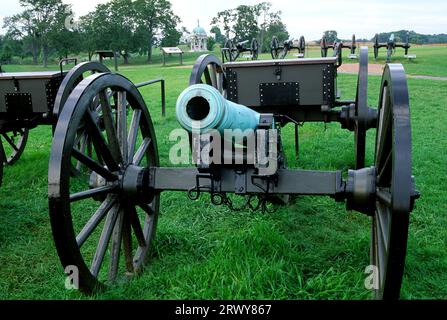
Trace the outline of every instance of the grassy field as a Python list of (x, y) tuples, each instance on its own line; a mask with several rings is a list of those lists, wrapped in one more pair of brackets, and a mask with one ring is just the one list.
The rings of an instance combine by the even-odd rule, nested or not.
[[(65, 278), (54, 247), (49, 222), (47, 203), (47, 172), (51, 135), (50, 127), (38, 127), (32, 131), (24, 154), (16, 165), (6, 168), (0, 195), (0, 299), (263, 299), (368, 299), (371, 293), (364, 288), (365, 268), (369, 263), (370, 218), (354, 212), (347, 212), (343, 205), (324, 197), (296, 197), (288, 207), (278, 207), (276, 212), (268, 214), (257, 212), (233, 212), (223, 207), (213, 207), (206, 196), (196, 202), (190, 202), (184, 193), (163, 193), (155, 249), (151, 262), (142, 276), (110, 288), (105, 292), (90, 298), (64, 288)], [(447, 126), (447, 82), (409, 78), (413, 142), (413, 170), (418, 190), (423, 194), (411, 216), (406, 268), (401, 296), (405, 299), (447, 298), (447, 143), (445, 136)], [(299, 160), (293, 160), (293, 127), (287, 127), (282, 131), (290, 167), (309, 169), (346, 170), (353, 166), (354, 138), (352, 133), (340, 129), (338, 124), (305, 124), (301, 131), (301, 155)], [(190, 68), (178, 68), (173, 60), (173, 66), (164, 68), (159, 65), (143, 66), (133, 65), (121, 68), (120, 72), (135, 82), (163, 76), (167, 82), (167, 118), (161, 118), (159, 88), (144, 88), (142, 92), (154, 121), (162, 164), (168, 167), (169, 131), (178, 127), (174, 112), (175, 101), (180, 92), (187, 86)], [(421, 47), (414, 50), (418, 57), (416, 61), (404, 63), (410, 73), (429, 75), (447, 76), (447, 62), (439, 60), (447, 53), (447, 47)], [(343, 74), (338, 82), (344, 100), (355, 96), (356, 76)], [(381, 77), (369, 77), (369, 103), (373, 106), (377, 105)], [(373, 163), (375, 129), (368, 132), (367, 161)], [(7, 71), (32, 69), (28, 66), (5, 66)], [(194, 60), (192, 56), (186, 58), (186, 65)]]

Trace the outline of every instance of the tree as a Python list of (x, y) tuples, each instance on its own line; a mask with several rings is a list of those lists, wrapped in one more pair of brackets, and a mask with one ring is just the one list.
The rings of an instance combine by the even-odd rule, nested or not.
[(337, 31), (333, 30), (329, 30), (324, 32), (324, 36), (325, 36), (328, 43), (333, 43), (337, 41), (338, 41), (338, 36)]
[(70, 21), (66, 20), (74, 16), (70, 6), (65, 6), (65, 12), (58, 12), (58, 14), (55, 18), (56, 20), (48, 36), (49, 40), (50, 47), (56, 50), (60, 58), (64, 57), (67, 58), (69, 54), (74, 53), (80, 52), (82, 47), (79, 44), (81, 43), (80, 34), (78, 30), (74, 29), (70, 29), (70, 25), (66, 24)]
[[(275, 25), (280, 26), (284, 29), (280, 31), (286, 30), (286, 26), (282, 23), (281, 18), (281, 11), (274, 12), (270, 12), (272, 4), (268, 2), (263, 2), (255, 5), (255, 12), (258, 17), (261, 17), (262, 21), (260, 24), (260, 34), (259, 38), (261, 45), (261, 52), (264, 52), (265, 35), (270, 26)], [(270, 40), (271, 42), (271, 37), (274, 35), (271, 35)], [(284, 35), (280, 35), (281, 38)], [(288, 38), (288, 32), (287, 35)]]
[(147, 52), (147, 60), (150, 64), (152, 57), (152, 49), (157, 34), (164, 33), (163, 37), (171, 33), (170, 36), (174, 35), (173, 29), (176, 29), (177, 24), (180, 22), (180, 18), (173, 13), (170, 2), (166, 0), (136, 0), (134, 3), (135, 6), (136, 22), (139, 27), (139, 35), (144, 39), (141, 48), (142, 49)]
[(23, 57), (23, 41), (14, 39), (9, 36), (11, 35), (7, 35), (5, 36), (1, 36), (0, 51), (0, 62), (7, 63), (11, 61), (13, 57), (19, 55)]
[(182, 33), (177, 30), (174, 26), (168, 26), (170, 27), (165, 27), (163, 31), (162, 32), (162, 37), (160, 45), (163, 47), (174, 47), (178, 45), (181, 37)]
[(32, 44), (33, 62), (37, 63), (37, 58), (38, 46), (41, 50), (44, 68), (48, 63), (48, 57), (52, 36), (63, 28), (63, 24), (66, 13), (70, 7), (59, 0), (20, 0), (19, 3), (24, 9), (23, 13), (5, 19), (5, 25), (8, 29), (8, 33), (12, 34), (22, 39), (26, 39)]
[(133, 0), (113, 0), (108, 3), (97, 5), (94, 11), (80, 18), (81, 34), (84, 39), (83, 44), (84, 48), (89, 54), (89, 59), (96, 50), (110, 50), (120, 53), (124, 60), (124, 64), (129, 64), (129, 57), (132, 52), (138, 51), (139, 47), (139, 37), (136, 22), (136, 13)]
[(264, 41), (262, 45), (264, 53), (266, 51), (270, 51), (271, 42), (274, 35), (275, 36), (276, 36), (280, 44), (289, 39), (289, 34), (287, 30), (285, 25), (280, 20), (269, 25), (266, 31)]
[(241, 5), (233, 9), (225, 10), (217, 13), (217, 16), (212, 19), (211, 24), (216, 32), (222, 29), (224, 30), (226, 38), (231, 38), (233, 35), (238, 41), (243, 40), (250, 40), (257, 37), (260, 43), (264, 43), (265, 34), (270, 25), (281, 21), (280, 19), (281, 13), (280, 11), (274, 12), (271, 11), (271, 3), (267, 2), (263, 2), (255, 5)]
[(217, 26), (213, 26), (210, 31), (213, 35), (214, 33), (214, 39), (215, 43), (220, 43), (218, 44), (224, 45), (226, 38), (222, 33), (219, 27)]
[(21, 40), (29, 44), (31, 48), (31, 52), (33, 57), (33, 64), (38, 64), (39, 48), (39, 35), (37, 31), (37, 27), (33, 23), (31, 19), (31, 13), (28, 9), (23, 12), (15, 15), (4, 19), (4, 28), (7, 29), (7, 36), (11, 39), (17, 40)]
[(214, 47), (216, 43), (215, 39), (214, 38), (210, 36), (209, 38), (208, 36), (207, 43), (207, 50), (209, 51), (213, 51)]

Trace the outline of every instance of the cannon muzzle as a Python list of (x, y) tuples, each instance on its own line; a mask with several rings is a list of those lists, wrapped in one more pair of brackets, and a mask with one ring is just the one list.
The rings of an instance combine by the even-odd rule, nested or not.
[(237, 104), (225, 99), (218, 90), (209, 85), (203, 84), (197, 84), (187, 87), (181, 94), (177, 100), (176, 107), (176, 116), (181, 126), (189, 132), (198, 131), (201, 133), (205, 133), (210, 130), (214, 129), (223, 134), (225, 129), (239, 129), (243, 131), (250, 129), (254, 130), (258, 127), (260, 119), (260, 114), (245, 106)]

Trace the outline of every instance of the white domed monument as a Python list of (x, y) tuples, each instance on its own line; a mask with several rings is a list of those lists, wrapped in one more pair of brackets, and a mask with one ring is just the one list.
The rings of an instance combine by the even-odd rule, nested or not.
[(197, 52), (208, 51), (207, 48), (207, 42), (208, 36), (204, 28), (201, 27), (198, 20), (198, 22), (197, 27), (193, 29), (190, 39), (191, 52)]

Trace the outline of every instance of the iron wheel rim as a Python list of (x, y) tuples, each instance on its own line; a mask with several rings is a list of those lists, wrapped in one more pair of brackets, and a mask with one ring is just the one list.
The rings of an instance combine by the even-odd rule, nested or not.
[(392, 64), (386, 66), (382, 80), (379, 110), (379, 119), (376, 137), (375, 165), (376, 169), (376, 206), (372, 221), (371, 264), (377, 267), (378, 273), (379, 288), (374, 291), (375, 299), (390, 299), (394, 300), (399, 298), (404, 270), (408, 233), (409, 214), (412, 209), (411, 144), (411, 130), (409, 112), (409, 100), (405, 73), (401, 64)]

